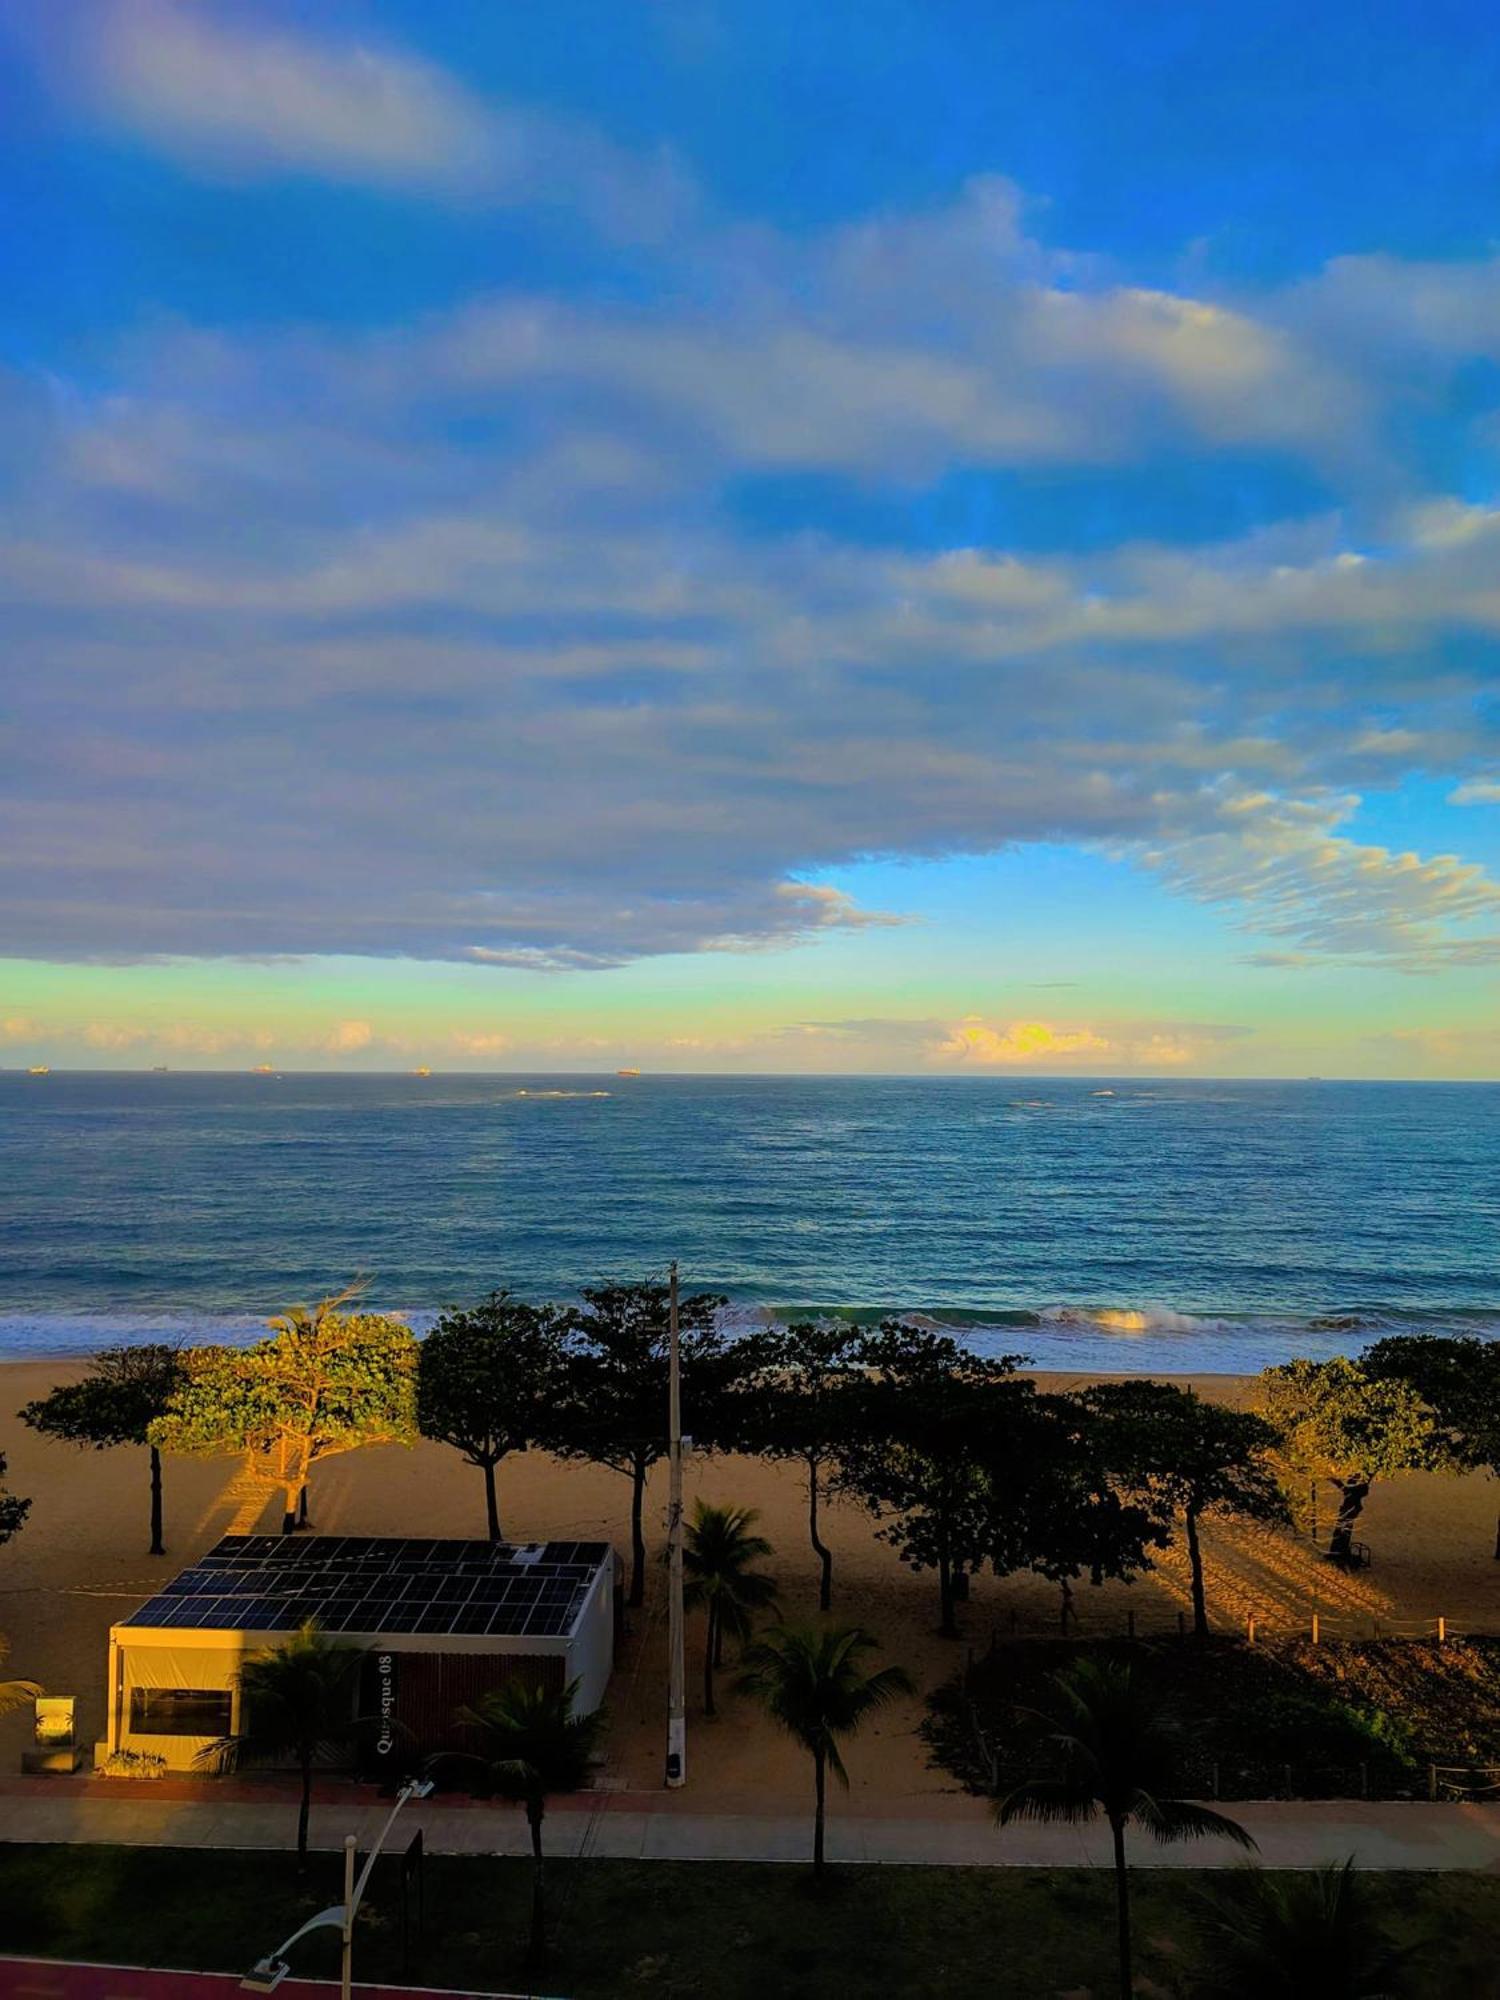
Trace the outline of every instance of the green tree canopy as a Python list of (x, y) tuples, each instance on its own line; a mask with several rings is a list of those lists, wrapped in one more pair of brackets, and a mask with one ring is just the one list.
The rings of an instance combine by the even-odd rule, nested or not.
[(1218, 1835), (1250, 1848), (1255, 1842), (1237, 1823), (1205, 1807), (1174, 1797), (1175, 1739), (1162, 1708), (1134, 1664), (1083, 1657), (1051, 1677), (1054, 1693), (1052, 1727), (1040, 1746), (1055, 1765), (1055, 1774), (1028, 1779), (996, 1803), (996, 1819), (1002, 1827), (1017, 1820), (1080, 1825), (1102, 1814), (1111, 1831), (1116, 1885), (1120, 2000), (1132, 2000), (1132, 1952), (1125, 1836), (1133, 1824), (1164, 1845)]
[(150, 1554), (164, 1554), (160, 1449), (148, 1436), (150, 1425), (164, 1414), (185, 1373), (179, 1349), (161, 1342), (103, 1349), (90, 1360), (88, 1372), (76, 1382), (60, 1385), (44, 1398), (29, 1403), (18, 1413), (23, 1421), (40, 1433), (84, 1447), (103, 1449), (127, 1445), (145, 1446), (149, 1454), (151, 1499), (150, 1514)]
[(1351, 1857), (1342, 1864), (1314, 1870), (1270, 1874), (1256, 1871), (1212, 1889), (1201, 1901), (1195, 1959), (1202, 1972), (1190, 1991), (1206, 2000), (1400, 2000), (1418, 1991), (1420, 1945), (1395, 1946), (1383, 1920), (1391, 1902), (1381, 1876), (1360, 1876)]
[(991, 1476), (997, 1494), (1019, 1487), (1019, 1498), (995, 1515), (1002, 1529), (993, 1560), (998, 1571), (1021, 1562), (1061, 1586), (1063, 1629), (1072, 1613), (1073, 1584), (1085, 1575), (1096, 1588), (1107, 1579), (1129, 1582), (1151, 1563), (1151, 1550), (1167, 1545), (1171, 1533), (1159, 1506), (1143, 1495), (1134, 1498), (1111, 1458), (1109, 1428), (1079, 1398), (1038, 1395), (1027, 1412), (1028, 1421), (1007, 1438)]
[(1353, 1530), (1372, 1483), (1405, 1471), (1440, 1469), (1451, 1461), (1448, 1445), (1434, 1412), (1407, 1382), (1374, 1373), (1360, 1362), (1338, 1357), (1320, 1362), (1299, 1359), (1265, 1370), (1261, 1376), (1265, 1416), (1277, 1433), (1284, 1474), (1298, 1481), (1327, 1480), (1339, 1491), (1340, 1504), (1328, 1551), (1332, 1560), (1346, 1562), (1351, 1559)]
[[(1405, 1335), (1388, 1337), (1373, 1344), (1361, 1358), (1363, 1366), (1374, 1375), (1405, 1383), (1431, 1408), (1443, 1430), (1454, 1465), (1462, 1470), (1485, 1470), (1500, 1478), (1500, 1341), (1468, 1335)], [(1493, 1555), (1500, 1561), (1500, 1523), (1498, 1519)]]
[(826, 1781), (830, 1770), (845, 1788), (849, 1779), (841, 1754), (841, 1740), (856, 1733), (875, 1712), (914, 1689), (909, 1675), (897, 1665), (866, 1671), (862, 1660), (878, 1642), (864, 1630), (781, 1626), (770, 1629), (746, 1651), (738, 1686), (762, 1703), (770, 1717), (811, 1755), (814, 1767), (815, 1807), (813, 1862), (815, 1874), (821, 1876), (825, 1862)]
[(852, 1416), (840, 1447), (837, 1487), (856, 1496), (883, 1526), (878, 1532), (912, 1569), (938, 1572), (942, 1634), (957, 1636), (955, 1604), (958, 1582), (990, 1558), (1006, 1569), (1020, 1564), (1000, 1546), (1022, 1517), (1021, 1509), (1008, 1506), (997, 1487), (997, 1476), (1018, 1487), (1017, 1459), (1005, 1446), (1027, 1428), (1034, 1391), (1031, 1381), (1016, 1377), (1017, 1357), (979, 1358), (948, 1337), (901, 1320), (890, 1320), (861, 1342), (857, 1355), (867, 1373), (851, 1406)]
[(722, 1644), (725, 1634), (742, 1643), (751, 1635), (754, 1612), (770, 1604), (778, 1594), (774, 1579), (752, 1566), (773, 1552), (771, 1543), (752, 1531), (758, 1516), (754, 1509), (712, 1507), (699, 1498), (684, 1539), (683, 1562), (687, 1580), (683, 1599), (687, 1609), (702, 1609), (706, 1615), (704, 1675), (705, 1714), (714, 1715), (714, 1670), (722, 1664)]
[(297, 1505), (314, 1467), (331, 1456), (369, 1445), (415, 1442), (417, 1345), (408, 1326), (384, 1316), (338, 1310), (352, 1294), (346, 1292), (273, 1320), (274, 1337), (246, 1349), (209, 1347), (186, 1352), (184, 1376), (165, 1413), (148, 1427), (149, 1440), (163, 1450), (197, 1457), (243, 1452), (264, 1466), (284, 1496), (283, 1532), (295, 1528)]
[(1287, 1509), (1270, 1456), (1277, 1432), (1260, 1416), (1202, 1400), (1192, 1391), (1161, 1382), (1138, 1380), (1091, 1386), (1076, 1398), (1102, 1425), (1099, 1452), (1129, 1492), (1142, 1496), (1148, 1508), (1170, 1519), (1182, 1518), (1189, 1564), (1195, 1633), (1205, 1637), (1208, 1627), (1199, 1525), (1204, 1514), (1223, 1514), (1264, 1521), (1285, 1520)]
[(531, 1306), (498, 1290), (475, 1307), (443, 1313), (419, 1346), (416, 1419), (422, 1435), (450, 1445), (484, 1474), (488, 1535), (493, 1542), (502, 1539), (496, 1493), (495, 1468), (509, 1454), (527, 1449), (548, 1435), (565, 1382), (566, 1320), (557, 1308)]
[(331, 1639), (311, 1621), (283, 1643), (247, 1658), (238, 1675), (242, 1709), (240, 1734), (220, 1740), (203, 1753), (204, 1761), (294, 1757), (301, 1779), (297, 1840), (299, 1870), (306, 1867), (313, 1766), (319, 1755), (351, 1739), (362, 1726), (355, 1712), (363, 1650)]
[(852, 1422), (863, 1374), (859, 1360), (862, 1337), (857, 1328), (837, 1320), (799, 1321), (749, 1336), (739, 1347), (741, 1365), (730, 1393), (723, 1400), (723, 1427), (717, 1443), (769, 1459), (798, 1462), (806, 1472), (809, 1540), (820, 1565), (820, 1608), (827, 1612), (832, 1602), (832, 1551), (822, 1542), (819, 1523), (820, 1503), (828, 1497), (831, 1470), (838, 1464), (840, 1446)]
[(4, 1453), (0, 1453), (0, 1547), (9, 1541), (23, 1526), (32, 1505), (31, 1500), (10, 1494), (5, 1488), (6, 1460)]
[[(628, 1602), (636, 1607), (644, 1598), (646, 1556), (642, 1514), (646, 1476), (668, 1449), (669, 1289), (663, 1284), (644, 1282), (588, 1288), (569, 1319), (567, 1352), (562, 1389), (538, 1442), (559, 1455), (590, 1460), (620, 1473), (631, 1481), (632, 1568)], [(682, 1419), (685, 1433), (711, 1439), (717, 1425), (716, 1405), (730, 1378), (730, 1350), (717, 1325), (725, 1297), (700, 1292), (678, 1302)]]
[(492, 1789), (524, 1806), (532, 1839), (533, 1891), (529, 1960), (534, 1969), (546, 1961), (546, 1934), (543, 1827), (548, 1796), (576, 1791), (584, 1785), (606, 1721), (603, 1710), (585, 1714), (575, 1712), (578, 1682), (554, 1689), (520, 1676), (459, 1712), (458, 1721), (472, 1732), (478, 1749), (471, 1761), (481, 1766)]

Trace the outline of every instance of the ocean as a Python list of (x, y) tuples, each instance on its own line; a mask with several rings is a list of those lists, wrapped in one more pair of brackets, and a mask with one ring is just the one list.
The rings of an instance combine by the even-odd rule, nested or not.
[(122, 1339), (254, 1339), (269, 1314), (368, 1274), (370, 1306), (405, 1313), (420, 1331), (438, 1310), (504, 1286), (533, 1298), (564, 1298), (597, 1281), (661, 1273), (675, 1256), (686, 1286), (725, 1292), (737, 1321), (813, 1309), (927, 1314), (985, 1350), (1019, 1352), (1045, 1368), (1246, 1372), (1290, 1356), (1353, 1353), (1383, 1330), (1454, 1328), (1500, 1336), (1500, 1087), (1393, 1083), (1043, 1080), (1013, 1077), (919, 1078), (382, 1076), (0, 1072), (0, 1356), (76, 1355)]

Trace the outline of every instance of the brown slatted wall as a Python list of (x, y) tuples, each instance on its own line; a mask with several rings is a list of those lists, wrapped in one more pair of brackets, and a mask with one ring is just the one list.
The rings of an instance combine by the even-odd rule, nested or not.
[(448, 1749), (473, 1749), (473, 1735), (453, 1725), (454, 1712), (513, 1679), (525, 1679), (556, 1690), (565, 1684), (565, 1662), (562, 1656), (400, 1653), (397, 1710), (400, 1721), (413, 1733), (422, 1754)]

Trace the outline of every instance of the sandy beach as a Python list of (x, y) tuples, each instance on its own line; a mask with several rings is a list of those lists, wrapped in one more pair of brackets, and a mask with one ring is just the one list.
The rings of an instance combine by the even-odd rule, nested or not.
[[(0, 1363), (0, 1448), (9, 1457), (9, 1488), (34, 1500), (28, 1525), (0, 1554), (0, 1626), (13, 1644), (9, 1671), (78, 1697), (82, 1735), (90, 1742), (102, 1726), (108, 1626), (224, 1533), (272, 1526), (258, 1494), (247, 1496), (235, 1460), (166, 1462), (167, 1557), (148, 1558), (146, 1461), (143, 1450), (85, 1451), (40, 1438), (15, 1419), (22, 1404), (79, 1373), (81, 1363)], [(1452, 1626), (1500, 1629), (1500, 1567), (1491, 1556), (1500, 1486), (1485, 1476), (1409, 1475), (1374, 1488), (1359, 1531), (1375, 1552), (1372, 1568), (1348, 1577), (1332, 1570), (1289, 1533), (1231, 1524), (1205, 1525), (1210, 1615), (1227, 1624), (1253, 1611), (1266, 1626), (1306, 1623), (1315, 1602), (1330, 1631), (1446, 1616)], [(826, 1509), (824, 1533), (835, 1554), (835, 1616), (864, 1624), (927, 1691), (1015, 1619), (1031, 1627), (1057, 1619), (1056, 1588), (1036, 1578), (975, 1578), (960, 1643), (936, 1636), (936, 1584), (903, 1568), (859, 1508), (838, 1503)], [(364, 1450), (321, 1467), (313, 1491), (313, 1527), (324, 1532), (482, 1536), (484, 1521), (481, 1476), (444, 1446)], [(808, 1784), (803, 1759), (727, 1688), (717, 1722), (697, 1714), (700, 1633), (689, 1621), (691, 1796), (700, 1809), (750, 1810), (802, 1804)], [(517, 1540), (594, 1538), (628, 1543), (628, 1484), (608, 1471), (531, 1454), (501, 1466), (500, 1492), (504, 1532)], [(788, 1615), (811, 1614), (816, 1604), (816, 1566), (806, 1542), (804, 1490), (794, 1469), (725, 1455), (688, 1462), (687, 1495), (757, 1507)], [(660, 1573), (652, 1572), (648, 1605), (633, 1615), (611, 1690), (608, 1783), (650, 1789), (661, 1782), (665, 1634)], [(940, 1813), (952, 1782), (926, 1764), (919, 1698), (880, 1718), (850, 1749), (851, 1794), (838, 1810)], [(1077, 1589), (1083, 1629), (1121, 1628), (1130, 1609), (1142, 1627), (1169, 1628), (1187, 1601), (1185, 1568), (1175, 1546), (1135, 1585)], [(1180, 1377), (1210, 1397), (1244, 1403), (1255, 1387), (1246, 1377)], [(15, 1770), (29, 1723), (20, 1715), (0, 1722), (0, 1770)], [(659, 1546), (666, 1493), (664, 1466), (648, 1493), (648, 1533)]]

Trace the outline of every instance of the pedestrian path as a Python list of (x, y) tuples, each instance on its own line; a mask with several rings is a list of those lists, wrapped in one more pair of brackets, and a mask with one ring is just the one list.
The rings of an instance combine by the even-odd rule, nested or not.
[[(1250, 1802), (1225, 1808), (1254, 1836), (1263, 1866), (1306, 1869), (1353, 1856), (1360, 1866), (1376, 1869), (1477, 1870), (1500, 1875), (1500, 1804)], [(796, 1863), (810, 1855), (810, 1816), (691, 1811), (679, 1793), (665, 1810), (665, 1795), (597, 1792), (558, 1802), (547, 1821), (548, 1850), (557, 1855), (612, 1859)], [(40, 1787), (23, 1793), (9, 1786), (0, 1798), (0, 1841), (279, 1849), (291, 1843), (296, 1811), (291, 1801), (256, 1801), (111, 1798)], [(980, 1800), (948, 1798), (929, 1816), (834, 1815), (828, 1823), (828, 1858), (841, 1863), (1016, 1867), (1108, 1866), (1111, 1858), (1106, 1829), (1018, 1824), (997, 1830)], [(461, 1810), (441, 1803), (409, 1806), (401, 1821), (406, 1838), (420, 1826), (429, 1853), (519, 1855), (530, 1851), (526, 1824), (519, 1809), (497, 1802)], [(345, 1801), (315, 1804), (310, 1825), (313, 1847), (337, 1850), (348, 1833), (371, 1839), (389, 1811), (388, 1803), (352, 1789)], [(1243, 1850), (1220, 1839), (1162, 1848), (1133, 1835), (1131, 1861), (1141, 1867), (1195, 1869), (1242, 1865)]]

